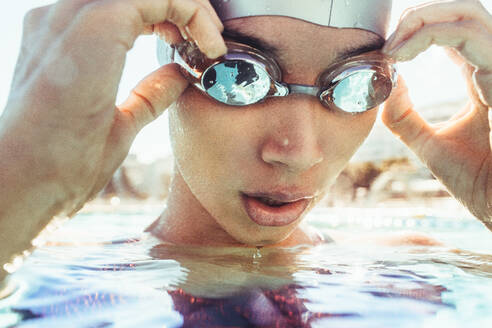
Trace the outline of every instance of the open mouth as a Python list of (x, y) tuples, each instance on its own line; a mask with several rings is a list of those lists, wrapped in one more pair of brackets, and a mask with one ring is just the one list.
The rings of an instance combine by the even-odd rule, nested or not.
[(270, 198), (264, 197), (258, 197), (257, 200), (268, 206), (275, 207), (280, 207), (284, 205), (288, 204), (288, 202), (281, 202)]
[(305, 198), (289, 201), (283, 201), (265, 196), (258, 196), (242, 194), (242, 201), (244, 208), (251, 220), (260, 225), (265, 226), (284, 226), (292, 223), (299, 218), (311, 202), (312, 198)]

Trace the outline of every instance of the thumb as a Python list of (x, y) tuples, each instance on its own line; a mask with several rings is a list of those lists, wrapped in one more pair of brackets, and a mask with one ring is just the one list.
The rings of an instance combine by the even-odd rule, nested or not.
[(382, 118), (383, 123), (409, 147), (417, 156), (422, 157), (420, 153), (423, 147), (422, 147), (432, 134), (433, 129), (431, 127), (414, 109), (408, 93), (408, 89), (401, 75), (398, 80), (398, 87), (393, 92), (386, 102), (383, 109)]
[(144, 126), (151, 122), (161, 115), (165, 110), (179, 98), (188, 85), (188, 82), (180, 73), (176, 64), (170, 64), (161, 67), (146, 77), (133, 89), (125, 102), (117, 108), (124, 114), (126, 114), (135, 127), (136, 133), (141, 130)]

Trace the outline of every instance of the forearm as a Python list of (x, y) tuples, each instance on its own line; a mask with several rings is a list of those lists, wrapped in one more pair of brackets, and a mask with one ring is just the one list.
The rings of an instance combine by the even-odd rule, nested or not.
[(14, 256), (22, 254), (26, 250), (32, 248), (31, 242), (47, 224), (51, 221), (54, 216), (59, 215), (69, 210), (71, 202), (49, 169), (43, 168), (41, 163), (31, 156), (28, 147), (20, 142), (14, 142), (12, 134), (6, 135), (4, 130), (4, 134), (0, 133), (0, 270), (0, 280), (7, 276), (3, 266), (11, 261)]

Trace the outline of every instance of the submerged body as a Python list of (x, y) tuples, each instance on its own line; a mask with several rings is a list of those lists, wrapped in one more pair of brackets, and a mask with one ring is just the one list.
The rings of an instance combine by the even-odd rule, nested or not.
[[(356, 327), (397, 327), (450, 326), (483, 327), (491, 320), (490, 256), (464, 251), (453, 252), (441, 247), (401, 246), (397, 247), (327, 244), (317, 246), (275, 247), (264, 248), (180, 246), (167, 244), (141, 231), (156, 215), (155, 211), (148, 214), (81, 214), (50, 236), (49, 243), (36, 251), (19, 271), (12, 275), (13, 294), (0, 302), (0, 322), (3, 326), (32, 327), (68, 326), (73, 327), (103, 326), (188, 327), (321, 327), (329, 326)], [(404, 216), (397, 209), (379, 218), (391, 222), (384, 227), (368, 229), (345, 218), (339, 218), (336, 232), (359, 230), (367, 238), (377, 232), (385, 234), (398, 232), (397, 220), (415, 223), (415, 229), (436, 234), (435, 225), (440, 227), (439, 237), (463, 248), (485, 253), (492, 252), (487, 230), (474, 220), (455, 217), (422, 217), (418, 219)], [(315, 212), (308, 217), (311, 224), (323, 232), (328, 212)], [(376, 219), (360, 211), (350, 213), (363, 222)], [(469, 240), (484, 240), (480, 247)]]

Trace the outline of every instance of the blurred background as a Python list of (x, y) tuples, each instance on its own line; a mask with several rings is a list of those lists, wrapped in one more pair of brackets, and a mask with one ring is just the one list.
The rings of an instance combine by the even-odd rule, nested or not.
[[(443, 187), (400, 141), (393, 137), (379, 119), (369, 137), (340, 176), (327, 197), (322, 201), (321, 206), (379, 207), (384, 206), (423, 206), (459, 208), (459, 204), (451, 198)], [(88, 207), (108, 206), (140, 203), (158, 203), (163, 204), (167, 194), (173, 167), (173, 159), (168, 136), (168, 119), (166, 113), (142, 131), (136, 139), (127, 158), (106, 188)], [(432, 47), (411, 62), (398, 64), (399, 71), (408, 84), (413, 101), (418, 111), (430, 122), (442, 122), (461, 109), (466, 104), (466, 87), (460, 71), (445, 54), (444, 50), (437, 47)], [(0, 114), (7, 101), (11, 80), (20, 46), (23, 16), (29, 9), (56, 2), (52, 0), (22, 0), (20, 1), (1, 1), (0, 6), (0, 39), (1, 43), (0, 60)], [(123, 77), (120, 84), (117, 102), (122, 102), (138, 81), (158, 67), (155, 52), (155, 38), (151, 36), (142, 36), (137, 41), (134, 47), (128, 54)], [(392, 26), (393, 30), (402, 12), (407, 8), (425, 2), (420, 0), (394, 0)], [(481, 0), (490, 12), (492, 8), (492, 0)]]

